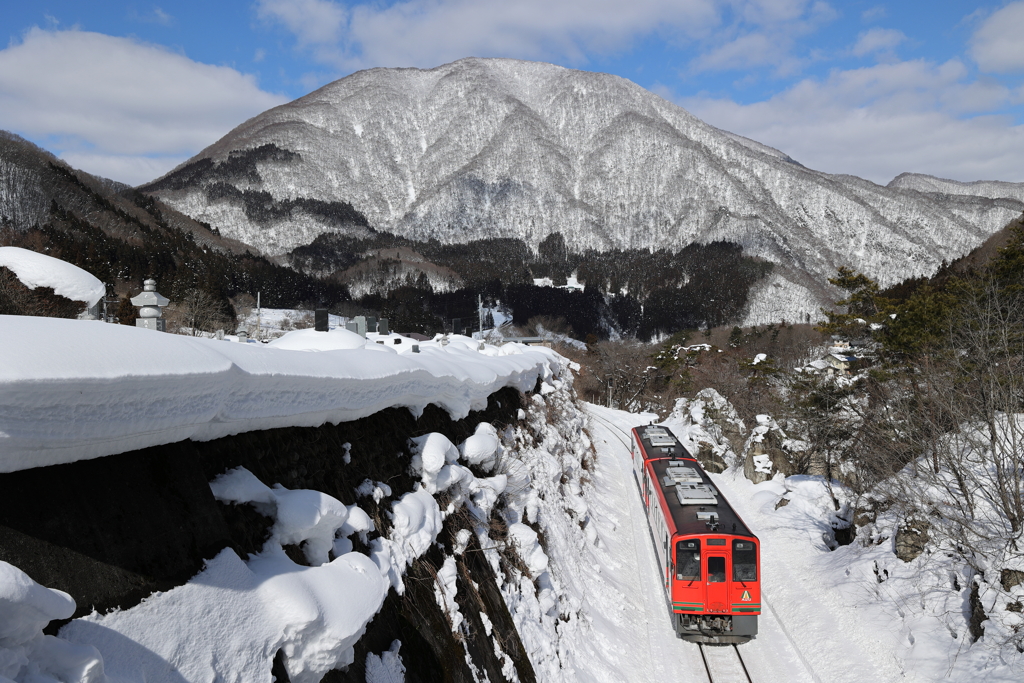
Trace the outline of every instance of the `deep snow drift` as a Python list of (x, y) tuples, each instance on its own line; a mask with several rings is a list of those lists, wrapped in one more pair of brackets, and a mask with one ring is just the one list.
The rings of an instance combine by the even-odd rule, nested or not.
[(88, 307), (95, 305), (105, 294), (106, 290), (104, 284), (90, 273), (74, 265), (56, 258), (29, 250), (16, 247), (0, 247), (0, 265), (9, 269), (27, 288), (50, 287), (57, 294), (72, 300), (84, 302)]
[(530, 391), (539, 378), (551, 378), (559, 369), (558, 355), (546, 349), (510, 344), (498, 348), (463, 337), (419, 344), (419, 353), (413, 353), (411, 340), (396, 345), (397, 334), (364, 342), (345, 330), (319, 333), (303, 330), (283, 336), (274, 346), (186, 337), (119, 325), (45, 318), (0, 315), (0, 472), (93, 458), (188, 439), (203, 441), (252, 430), (292, 426), (313, 426), (357, 419), (389, 407), (404, 406), (418, 414), (427, 404), (438, 404), (457, 419), (485, 406), (488, 395), (506, 386)]

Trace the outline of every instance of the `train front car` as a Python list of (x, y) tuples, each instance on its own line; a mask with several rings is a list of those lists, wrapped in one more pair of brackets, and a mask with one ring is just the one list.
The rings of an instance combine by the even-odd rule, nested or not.
[(713, 484), (707, 474), (668, 429), (658, 426), (633, 428), (634, 473), (645, 507), (661, 568), (663, 584), (673, 624), (678, 635), (687, 640), (706, 643), (744, 643), (756, 635), (760, 603), (759, 541)]

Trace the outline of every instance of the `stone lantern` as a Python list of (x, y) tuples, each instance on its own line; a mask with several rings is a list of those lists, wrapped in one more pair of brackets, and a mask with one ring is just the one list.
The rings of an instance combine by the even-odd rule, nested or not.
[(144, 291), (130, 300), (133, 305), (140, 308), (135, 326), (163, 332), (166, 331), (166, 320), (161, 317), (162, 313), (161, 309), (169, 304), (169, 300), (156, 292), (156, 280), (148, 279), (144, 281)]

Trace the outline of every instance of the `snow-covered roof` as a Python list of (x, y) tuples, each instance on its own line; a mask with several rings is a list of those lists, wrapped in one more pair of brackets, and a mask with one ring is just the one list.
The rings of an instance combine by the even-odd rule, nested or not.
[[(412, 344), (393, 346), (370, 343), (356, 348), (303, 352), (254, 343), (247, 344), (173, 335), (127, 326), (23, 316), (0, 316), (0, 449), (0, 473), (97, 457), (188, 439), (203, 441), (248, 431), (290, 426), (313, 426), (357, 419), (392, 406), (404, 406), (417, 413), (431, 403), (441, 406), (458, 419), (486, 406), (487, 396), (506, 385), (531, 390), (539, 378), (550, 378), (561, 371), (561, 356), (547, 349), (510, 344), (503, 347), (483, 346), (469, 338), (453, 337), (445, 347), (436, 342), (421, 342), (420, 353), (412, 353)], [(317, 334), (329, 339), (340, 333), (303, 332), (297, 336)]]
[(269, 347), (285, 350), (316, 351), (325, 351), (363, 348), (366, 344), (366, 340), (360, 335), (343, 328), (337, 328), (326, 332), (318, 331), (314, 329), (304, 329), (292, 331), (268, 343)]
[(88, 272), (76, 266), (56, 258), (29, 250), (16, 247), (0, 247), (0, 266), (8, 267), (23, 284), (31, 289), (39, 287), (50, 287), (57, 294), (72, 300), (83, 302), (90, 307), (96, 304), (105, 294), (105, 286), (100, 280)]

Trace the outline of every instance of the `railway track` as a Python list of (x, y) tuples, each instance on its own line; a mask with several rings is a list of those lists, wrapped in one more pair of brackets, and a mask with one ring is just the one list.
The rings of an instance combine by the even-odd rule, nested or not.
[[(740, 653), (736, 646), (709, 646), (699, 645), (701, 657), (708, 680), (714, 683), (726, 683), (736, 681), (752, 683), (752, 678)], [(762, 595), (762, 600), (780, 631), (780, 635), (787, 640), (796, 658), (800, 661), (809, 679), (815, 683), (823, 683), (821, 679), (803, 654), (802, 650), (789, 630), (776, 612), (766, 595)], [(627, 450), (631, 448), (630, 441), (621, 428), (595, 411), (588, 410), (587, 414), (598, 422), (620, 441)], [(760, 668), (755, 664), (755, 671)], [(730, 649), (736, 654), (731, 654)]]
[(627, 450), (631, 450), (631, 444), (627, 437), (624, 436), (621, 428), (605, 418), (592, 411), (588, 410), (587, 413), (592, 419), (595, 419), (604, 425), (623, 445)]
[(706, 646), (702, 644), (698, 645), (709, 683), (753, 683), (752, 679), (737, 645), (725, 646)]

